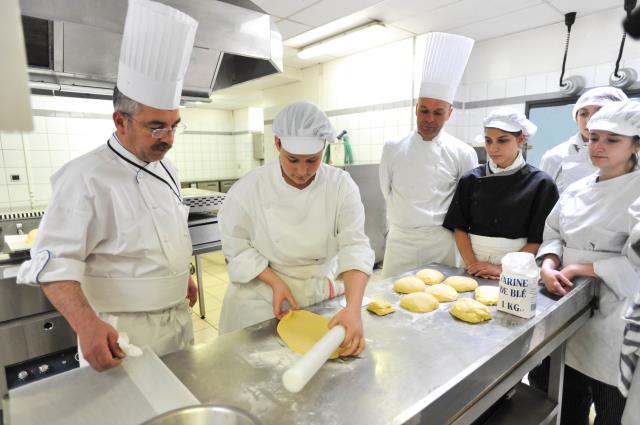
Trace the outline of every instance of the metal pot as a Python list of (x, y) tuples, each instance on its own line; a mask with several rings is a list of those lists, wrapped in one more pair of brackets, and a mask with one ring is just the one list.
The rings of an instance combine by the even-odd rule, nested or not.
[(189, 406), (169, 411), (141, 424), (143, 425), (261, 425), (259, 420), (249, 413), (235, 407), (219, 405), (199, 405), (195, 406)]

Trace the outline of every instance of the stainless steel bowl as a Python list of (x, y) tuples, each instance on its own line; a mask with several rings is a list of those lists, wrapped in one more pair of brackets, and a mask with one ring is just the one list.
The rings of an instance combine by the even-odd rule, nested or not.
[(144, 425), (261, 425), (259, 420), (249, 413), (235, 407), (219, 405), (208, 405), (189, 406), (169, 411), (141, 424)]

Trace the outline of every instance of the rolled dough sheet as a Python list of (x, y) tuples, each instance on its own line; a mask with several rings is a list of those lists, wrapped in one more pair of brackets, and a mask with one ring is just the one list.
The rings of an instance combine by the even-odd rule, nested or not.
[[(330, 319), (327, 317), (303, 310), (291, 310), (278, 322), (277, 331), (279, 336), (291, 350), (299, 354), (304, 354), (310, 350), (329, 330), (328, 326)], [(329, 358), (334, 359), (338, 357), (339, 349), (336, 349)]]

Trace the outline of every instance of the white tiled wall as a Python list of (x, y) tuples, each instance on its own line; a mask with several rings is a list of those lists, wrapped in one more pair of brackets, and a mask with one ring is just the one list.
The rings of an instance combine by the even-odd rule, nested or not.
[[(555, 93), (559, 93), (559, 81), (566, 29), (563, 24), (557, 24), (476, 43), (467, 67), (464, 80), (470, 95), (468, 101), (481, 101)], [(565, 77), (579, 75), (585, 79), (587, 88), (608, 85), (608, 80), (614, 69), (622, 32), (620, 23), (624, 15), (622, 8), (578, 18), (572, 29), (571, 39)], [(466, 140), (473, 140), (474, 136), (481, 132), (481, 118), (493, 108), (483, 108), (467, 109)], [(621, 66), (634, 68), (640, 72), (640, 42), (626, 43)], [(525, 102), (508, 105), (525, 113)], [(543, 45), (547, 48), (533, 48)]]
[[(32, 105), (36, 113), (34, 117), (34, 131), (29, 133), (0, 133), (0, 210), (44, 207), (51, 196), (50, 177), (65, 163), (103, 144), (114, 130), (110, 115), (112, 110), (111, 101), (33, 96)], [(245, 160), (247, 152), (251, 147), (251, 141), (235, 140), (233, 134), (233, 112), (224, 111), (186, 108), (181, 110), (182, 119), (187, 125), (187, 130), (198, 134), (185, 133), (176, 140), (174, 147), (167, 156), (179, 167), (181, 180), (227, 179), (239, 177), (255, 165)], [(19, 176), (18, 180), (12, 180), (12, 176)]]

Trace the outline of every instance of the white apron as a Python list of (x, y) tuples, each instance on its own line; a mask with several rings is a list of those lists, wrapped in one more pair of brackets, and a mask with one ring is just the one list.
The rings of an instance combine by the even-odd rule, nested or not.
[[(328, 210), (328, 203), (323, 201), (327, 195), (326, 190), (316, 198), (318, 205), (308, 205), (302, 213), (299, 205), (286, 197), (274, 200), (262, 206), (268, 223), (268, 232), (272, 242), (284, 253), (296, 253), (298, 258), (302, 255), (309, 260), (309, 265), (292, 265), (269, 263), (274, 272), (286, 283), (301, 308), (344, 293), (344, 285), (334, 281), (334, 275), (337, 265), (335, 256), (330, 258), (330, 253), (337, 251), (337, 240), (333, 235), (331, 218), (333, 214)], [(256, 278), (246, 283), (232, 282), (226, 291), (221, 312), (219, 332), (223, 334), (249, 326), (273, 318), (272, 293), (271, 287)], [(328, 259), (324, 262), (315, 262), (314, 259)], [(260, 252), (260, 245), (254, 247)]]
[(500, 265), (502, 259), (507, 253), (520, 251), (527, 243), (527, 238), (508, 239), (510, 238), (492, 237), (482, 236), (473, 234), (469, 234), (474, 255), (478, 261), (483, 262)]
[(383, 268), (383, 278), (393, 277), (417, 268), (427, 263), (434, 262), (457, 268), (460, 261), (452, 231), (440, 226), (433, 226), (418, 228), (405, 228), (391, 225), (387, 237)]

